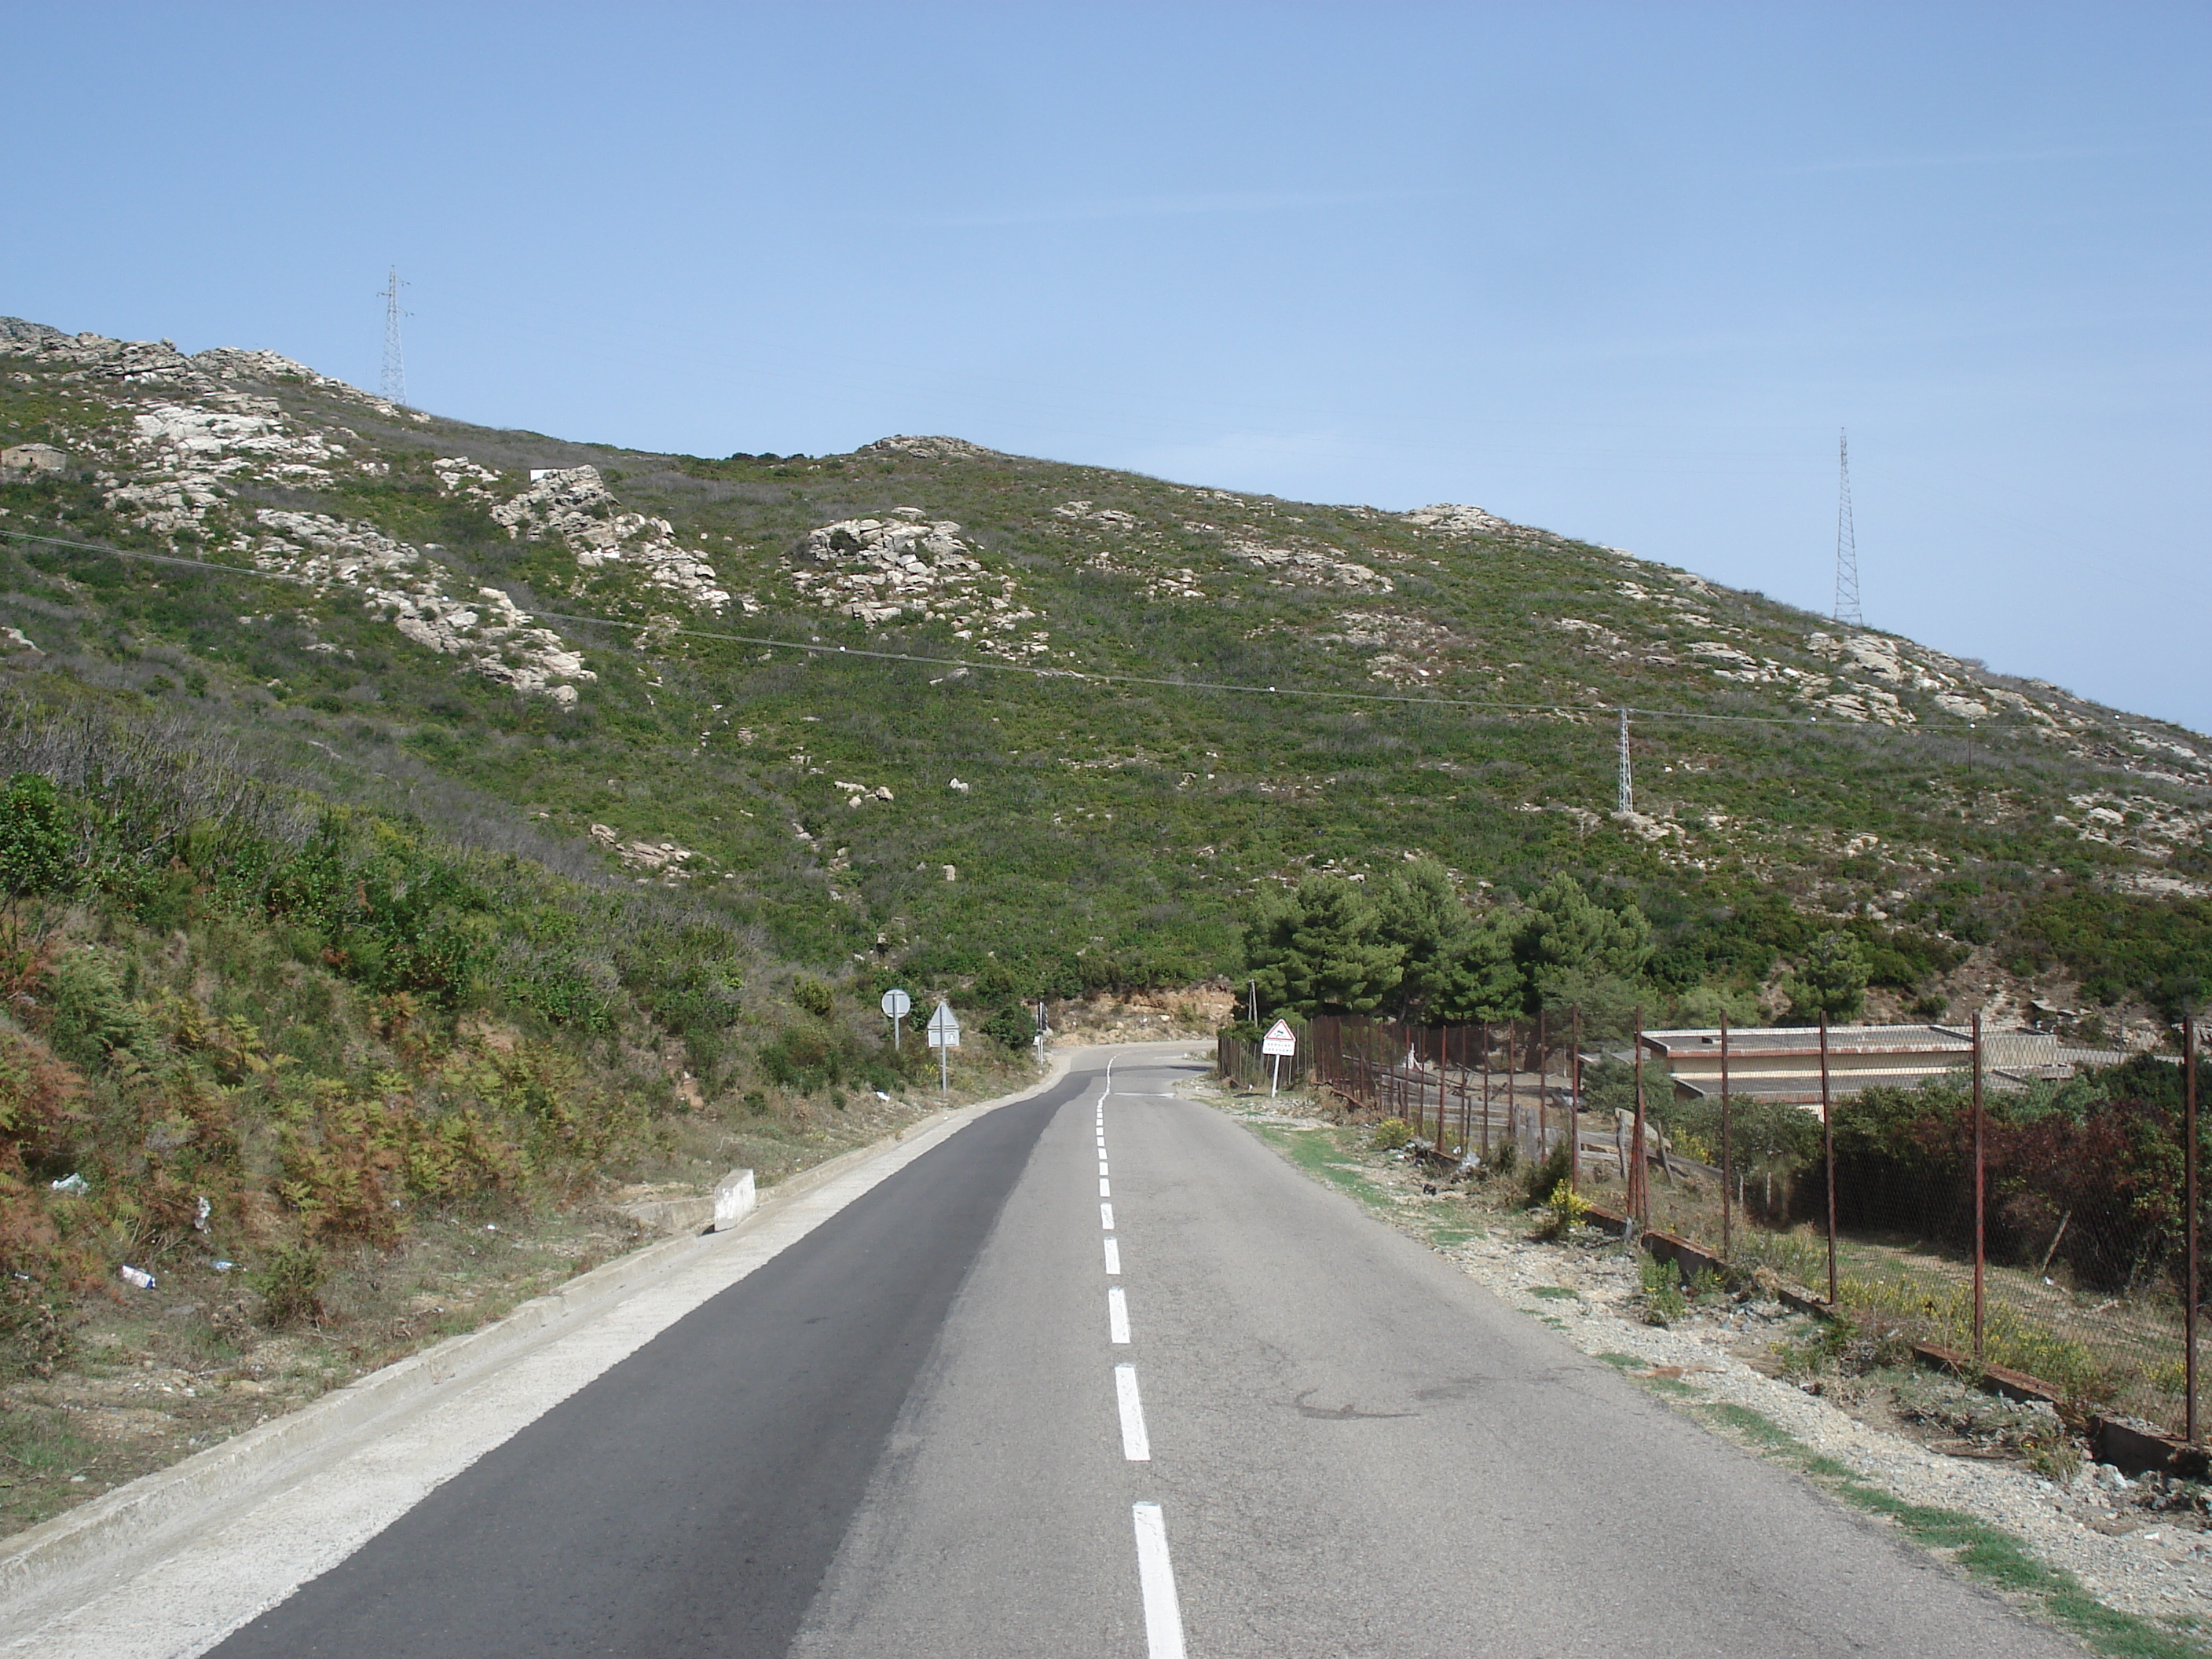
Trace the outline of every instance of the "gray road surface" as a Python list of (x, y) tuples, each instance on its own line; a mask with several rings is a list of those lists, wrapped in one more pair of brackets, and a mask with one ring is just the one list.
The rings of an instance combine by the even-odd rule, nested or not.
[(1774, 1467), (1713, 1438), (1285, 1163), (1228, 1118), (1167, 1095), (1182, 1067), (1152, 1052), (1084, 1065), (1046, 1096), (990, 1114), (897, 1173), (440, 1488), (362, 1548), (215, 1649), (223, 1657), (499, 1656), (2020, 1656), (2079, 1653)]

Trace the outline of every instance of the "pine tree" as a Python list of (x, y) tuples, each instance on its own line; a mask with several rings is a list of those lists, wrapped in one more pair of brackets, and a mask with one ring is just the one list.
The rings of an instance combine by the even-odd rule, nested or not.
[(1246, 933), (1246, 960), (1265, 1009), (1305, 1015), (1374, 1014), (1384, 1009), (1399, 988), (1402, 948), (1381, 938), (1376, 908), (1357, 885), (1338, 876), (1309, 875), (1292, 893), (1264, 902)]
[(1650, 923), (1632, 902), (1617, 911), (1596, 902), (1571, 875), (1555, 875), (1530, 901), (1516, 919), (1512, 952), (1522, 970), (1530, 1010), (1606, 995), (1638, 980), (1653, 950)]

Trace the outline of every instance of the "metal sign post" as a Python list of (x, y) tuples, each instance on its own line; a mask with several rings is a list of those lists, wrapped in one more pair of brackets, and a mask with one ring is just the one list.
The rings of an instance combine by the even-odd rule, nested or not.
[(1279, 1084), (1279, 1064), (1281, 1057), (1295, 1054), (1297, 1045), (1296, 1035), (1285, 1020), (1279, 1018), (1265, 1035), (1262, 1045), (1263, 1054), (1271, 1059), (1271, 1099), (1277, 1094)]
[(940, 1001), (928, 1020), (926, 1029), (927, 1039), (929, 1046), (937, 1049), (940, 1058), (940, 1097), (949, 1094), (948, 1051), (960, 1045), (960, 1025), (946, 1001)]
[(898, 1051), (903, 1018), (911, 1011), (912, 1002), (909, 994), (902, 988), (893, 988), (884, 993), (879, 1005), (884, 1016), (893, 1023), (895, 1052)]

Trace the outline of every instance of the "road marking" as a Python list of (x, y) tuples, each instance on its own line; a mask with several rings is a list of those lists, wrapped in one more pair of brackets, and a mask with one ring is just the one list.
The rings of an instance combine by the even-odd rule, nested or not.
[(1109, 1173), (1108, 1162), (1103, 1156), (1098, 1162), (1098, 1173), (1103, 1176)]
[(1109, 1180), (1103, 1176), (1099, 1179), (1099, 1196), (1103, 1199), (1110, 1198), (1110, 1190)]
[(1109, 1288), (1109, 1340), (1115, 1345), (1128, 1345), (1131, 1340), (1126, 1293), (1121, 1286)]
[(1114, 1231), (1114, 1221), (1111, 1203), (1102, 1203), (1100, 1206), (1102, 1219), (1102, 1228), (1108, 1232)]
[(1125, 1363), (1114, 1368), (1121, 1436), (1126, 1461), (1150, 1461), (1149, 1443), (1139, 1393), (1135, 1368)]
[(1186, 1645), (1162, 1510), (1157, 1503), (1138, 1503), (1133, 1505), (1133, 1521), (1149, 1659), (1184, 1659)]
[(1112, 1276), (1119, 1276), (1121, 1270), (1120, 1257), (1117, 1237), (1109, 1237), (1103, 1240), (1106, 1273)]

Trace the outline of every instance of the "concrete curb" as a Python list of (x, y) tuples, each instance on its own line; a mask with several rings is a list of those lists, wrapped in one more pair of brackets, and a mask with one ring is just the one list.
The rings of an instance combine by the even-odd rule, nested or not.
[[(54, 1591), (62, 1582), (99, 1565), (113, 1573), (172, 1534), (240, 1504), (300, 1465), (373, 1431), (382, 1420), (456, 1382), (473, 1382), (540, 1344), (564, 1334), (721, 1242), (744, 1232), (796, 1199), (923, 1134), (943, 1129), (945, 1138), (977, 1115), (1034, 1097), (1065, 1076), (1074, 1056), (1063, 1053), (1040, 1079), (1018, 1092), (957, 1109), (941, 1109), (886, 1139), (854, 1149), (772, 1187), (744, 1217), (712, 1231), (660, 1240), (589, 1271), (478, 1330), (454, 1337), (380, 1368), (301, 1407), (28, 1529), (0, 1545), (0, 1611)], [(750, 1171), (743, 1171), (742, 1193), (751, 1197)]]

